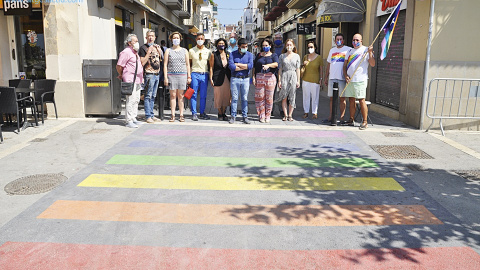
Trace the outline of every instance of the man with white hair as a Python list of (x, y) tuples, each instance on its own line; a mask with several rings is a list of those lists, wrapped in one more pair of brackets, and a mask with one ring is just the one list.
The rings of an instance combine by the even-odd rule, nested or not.
[[(118, 78), (125, 82), (134, 82), (133, 90), (132, 94), (126, 96), (126, 111), (125, 116), (126, 122), (126, 126), (130, 128), (138, 128), (138, 125), (142, 123), (136, 119), (138, 112), (138, 106), (140, 99), (140, 93), (142, 89), (143, 77), (143, 68), (140, 59), (138, 55), (139, 45), (137, 36), (134, 34), (129, 34), (124, 42), (126, 47), (120, 54), (117, 62), (116, 69), (119, 75)], [(135, 73), (136, 69), (136, 77), (134, 81)]]
[(237, 36), (235, 32), (233, 32), (230, 34), (229, 45), (227, 49), (228, 52), (231, 53), (238, 50), (237, 40)]

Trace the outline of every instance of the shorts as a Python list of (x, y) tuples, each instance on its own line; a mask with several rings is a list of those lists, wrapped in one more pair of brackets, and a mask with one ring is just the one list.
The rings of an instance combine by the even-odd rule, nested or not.
[(357, 99), (365, 99), (366, 97), (366, 90), (368, 83), (368, 81), (364, 81), (360, 82), (350, 82), (350, 83), (345, 91), (345, 97), (353, 97)]
[[(338, 95), (340, 96), (342, 93), (344, 89), (346, 84), (345, 80), (331, 79), (330, 79), (328, 83), (328, 89), (327, 96), (329, 97), (333, 97), (333, 83), (336, 82), (338, 83), (338, 88), (339, 92)], [(345, 93), (344, 93), (342, 97), (345, 97)]]

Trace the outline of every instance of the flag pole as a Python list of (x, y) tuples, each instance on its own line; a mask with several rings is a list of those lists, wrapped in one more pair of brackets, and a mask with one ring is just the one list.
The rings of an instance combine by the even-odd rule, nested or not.
[[(382, 28), (381, 27), (375, 38), (372, 42), (369, 47), (374, 45), (374, 44), (380, 35), (380, 34), (383, 30), (385, 26), (389, 20), (392, 15), (393, 17), (394, 12), (398, 6), (402, 3), (403, 0), (399, 0), (401, 1), (395, 7), (388, 18), (387, 19)], [(352, 75), (352, 77), (354, 76), (358, 69), (365, 59), (366, 56), (368, 52), (368, 49), (363, 55), (363, 56), (360, 62)], [(352, 81), (348, 81), (346, 85), (341, 94), (340, 93), (340, 97), (343, 95), (346, 89), (350, 83)]]

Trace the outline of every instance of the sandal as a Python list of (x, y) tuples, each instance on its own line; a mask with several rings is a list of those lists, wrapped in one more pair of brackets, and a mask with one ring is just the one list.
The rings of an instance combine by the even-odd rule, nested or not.
[(169, 122), (174, 122), (175, 120), (175, 116), (172, 116), (169, 120)]
[(362, 123), (359, 128), (360, 130), (364, 130), (367, 129), (368, 125), (368, 122), (362, 122)]
[(308, 118), (308, 113), (304, 113), (303, 117), (304, 119)]
[(180, 115), (179, 120), (181, 122), (185, 122), (184, 116), (182, 115)]
[(259, 121), (261, 123), (265, 123), (265, 119), (264, 118), (260, 118)]
[(350, 118), (345, 124), (345, 125), (350, 126), (355, 126), (355, 122), (354, 119)]
[(288, 121), (292, 122), (293, 121), (293, 117), (289, 116), (288, 119)]
[(286, 121), (287, 119), (287, 117), (285, 115), (282, 119), (282, 121)]
[(317, 119), (318, 118), (317, 114), (313, 114), (312, 117), (312, 119)]

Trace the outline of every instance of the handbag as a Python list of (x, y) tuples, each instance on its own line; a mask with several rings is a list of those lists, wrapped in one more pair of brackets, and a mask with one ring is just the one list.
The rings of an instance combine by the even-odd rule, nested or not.
[(190, 87), (189, 86), (184, 95), (184, 97), (186, 97), (187, 99), (191, 99), (191, 98), (194, 92), (194, 89)]
[(138, 66), (138, 56), (136, 56), (136, 64), (134, 77), (133, 82), (121, 82), (121, 94), (124, 95), (132, 95), (135, 85), (136, 78)]
[[(303, 77), (305, 73), (306, 65), (303, 65), (300, 70), (300, 76), (303, 80)], [(306, 58), (305, 55), (303, 60), (305, 61)]]

